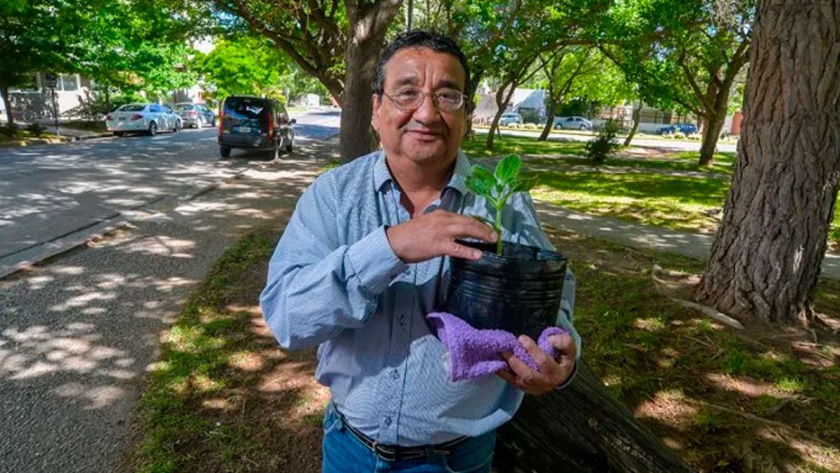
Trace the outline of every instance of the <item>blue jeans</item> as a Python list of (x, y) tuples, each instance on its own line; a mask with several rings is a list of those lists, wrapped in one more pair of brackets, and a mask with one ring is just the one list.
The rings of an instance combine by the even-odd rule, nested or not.
[(381, 458), (346, 429), (342, 420), (331, 402), (326, 411), (323, 422), (324, 432), (322, 473), (367, 473), (395, 471), (417, 473), (489, 473), (495, 441), (495, 430), (477, 437), (468, 439), (448, 449), (448, 453), (437, 452), (429, 446), (424, 457), (393, 461), (387, 461)]

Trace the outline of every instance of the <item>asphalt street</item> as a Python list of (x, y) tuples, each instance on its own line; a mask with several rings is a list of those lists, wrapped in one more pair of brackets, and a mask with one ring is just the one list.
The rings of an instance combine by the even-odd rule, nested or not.
[[(121, 220), (124, 214), (163, 200), (187, 197), (219, 181), (241, 172), (252, 161), (266, 158), (268, 154), (235, 150), (231, 159), (220, 159), (214, 127), (148, 136), (117, 137), (57, 145), (22, 148), (0, 148), (0, 278), (19, 265), (38, 260), (46, 254), (60, 251), (62, 247), (80, 241)], [(296, 142), (302, 145), (337, 133), (340, 111), (328, 109), (299, 116), (295, 128)]]
[[(15, 238), (17, 247), (88, 224), (89, 220), (132, 207), (130, 226), (0, 280), (0, 472), (126, 472), (126, 460), (139, 440), (131, 426), (137, 400), (142, 391), (144, 375), (158, 358), (160, 338), (194, 288), (225, 249), (250, 228), (286, 220), (300, 192), (335, 153), (335, 142), (323, 138), (338, 133), (336, 112), (299, 117), (297, 150), (278, 161), (242, 154), (226, 163), (219, 160), (212, 129), (167, 135), (93, 141), (0, 152), (4, 252), (10, 251), (5, 238)], [(216, 180), (217, 187), (186, 201), (176, 197)], [(236, 178), (218, 181), (237, 172)]]

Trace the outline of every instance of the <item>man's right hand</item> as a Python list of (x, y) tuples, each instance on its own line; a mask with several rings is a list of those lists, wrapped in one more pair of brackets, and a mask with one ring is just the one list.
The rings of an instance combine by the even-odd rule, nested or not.
[(456, 239), (474, 238), (490, 243), (496, 242), (497, 236), (495, 232), (489, 225), (485, 224), (474, 218), (442, 210), (436, 210), (430, 213), (414, 218), (409, 221), (388, 228), (386, 234), (393, 251), (404, 262), (409, 264), (421, 262), (440, 256), (449, 256), (477, 260), (481, 258), (481, 251), (457, 243)]

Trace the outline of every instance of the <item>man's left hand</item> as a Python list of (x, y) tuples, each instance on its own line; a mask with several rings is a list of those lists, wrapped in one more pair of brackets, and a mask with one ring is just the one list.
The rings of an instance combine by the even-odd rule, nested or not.
[(557, 351), (557, 356), (554, 360), (529, 337), (525, 335), (519, 336), (519, 341), (534, 360), (538, 368), (538, 371), (533, 370), (529, 365), (509, 352), (502, 353), (509, 366), (509, 370), (503, 370), (496, 373), (505, 381), (524, 392), (535, 395), (541, 395), (555, 389), (567, 380), (574, 370), (575, 362), (576, 346), (569, 333), (559, 335), (552, 335), (548, 340)]

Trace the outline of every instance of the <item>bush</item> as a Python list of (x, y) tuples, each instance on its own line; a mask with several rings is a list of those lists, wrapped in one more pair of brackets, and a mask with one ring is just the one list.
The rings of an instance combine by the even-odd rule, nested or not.
[(9, 123), (6, 123), (1, 126), (0, 127), (0, 134), (13, 138), (17, 135), (17, 128), (16, 126)]
[(33, 122), (27, 127), (27, 131), (36, 137), (41, 137), (42, 133), (46, 129), (41, 123), (36, 121), (37, 122)]
[(621, 124), (615, 120), (608, 120), (603, 126), (594, 140), (587, 142), (585, 148), (585, 154), (587, 158), (592, 164), (599, 165), (603, 163), (609, 155), (619, 148), (620, 146), (616, 137), (621, 128)]

